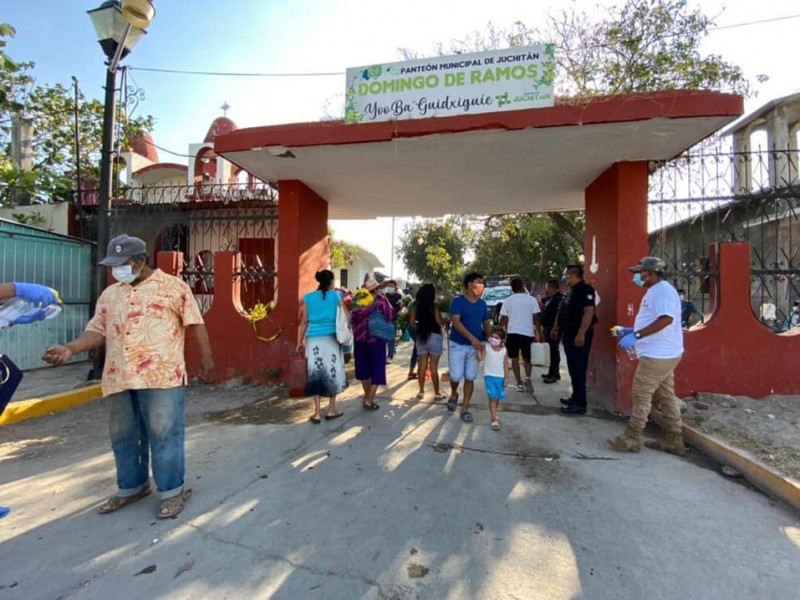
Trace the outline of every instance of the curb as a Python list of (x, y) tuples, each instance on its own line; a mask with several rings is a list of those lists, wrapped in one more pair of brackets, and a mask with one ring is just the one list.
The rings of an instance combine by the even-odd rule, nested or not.
[(764, 492), (785, 502), (800, 512), (800, 482), (791, 478), (783, 476), (748, 453), (742, 450), (736, 449), (685, 424), (683, 428), (685, 441), (722, 464), (733, 467), (741, 472), (746, 480)]
[(48, 415), (57, 412), (63, 411), (102, 397), (101, 384), (95, 384), (78, 389), (39, 398), (36, 398), (10, 403), (0, 417), (0, 426), (19, 422)]

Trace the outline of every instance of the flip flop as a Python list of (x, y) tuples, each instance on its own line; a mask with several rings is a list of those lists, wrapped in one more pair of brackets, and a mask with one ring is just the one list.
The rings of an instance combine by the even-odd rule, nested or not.
[(501, 430), (500, 429), (500, 425), (499, 420), (496, 420), (491, 423), (491, 429), (495, 431)]
[(461, 420), (466, 423), (472, 423), (473, 421), (473, 415), (468, 411), (463, 411), (460, 416)]
[(107, 499), (98, 509), (98, 514), (106, 514), (114, 512), (151, 494), (152, 490), (148, 484), (135, 494), (127, 496), (114, 495)]
[(424, 393), (421, 392), (416, 394), (416, 398), (417, 400), (421, 400), (424, 399)]
[(407, 376), (407, 380), (414, 380), (418, 379), (418, 377), (416, 373), (412, 373)]
[(185, 506), (186, 501), (192, 496), (192, 488), (187, 488), (177, 495), (169, 498), (162, 501), (156, 516), (159, 519), (175, 518), (181, 513)]
[(377, 404), (373, 402), (372, 404), (362, 403), (362, 407), (366, 410), (377, 410), (380, 408)]
[(448, 395), (443, 393), (439, 393), (434, 396), (434, 400), (440, 401), (442, 400), (446, 400), (448, 399)]
[(321, 423), (321, 419), (318, 417), (314, 417), (313, 414), (310, 418), (309, 416), (309, 421), (313, 423), (314, 424), (319, 424)]
[(327, 420), (332, 420), (340, 417), (343, 416), (343, 412), (340, 412), (332, 415), (328, 414), (324, 417), (326, 421)]

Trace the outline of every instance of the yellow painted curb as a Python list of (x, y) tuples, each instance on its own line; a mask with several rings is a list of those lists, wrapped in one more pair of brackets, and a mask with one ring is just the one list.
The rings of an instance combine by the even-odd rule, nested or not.
[(712, 457), (721, 464), (730, 466), (741, 472), (745, 479), (763, 491), (787, 503), (800, 512), (800, 482), (789, 477), (785, 477), (746, 452), (732, 447), (689, 426), (684, 425), (684, 438), (686, 442)]
[(0, 425), (9, 424), (43, 416), (68, 409), (102, 397), (101, 384), (95, 384), (81, 388), (48, 396), (10, 403), (0, 417)]

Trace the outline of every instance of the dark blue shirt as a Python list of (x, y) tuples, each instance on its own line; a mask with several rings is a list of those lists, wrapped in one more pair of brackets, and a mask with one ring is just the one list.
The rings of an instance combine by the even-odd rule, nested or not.
[[(476, 302), (472, 303), (464, 295), (459, 295), (452, 300), (450, 309), (451, 317), (458, 315), (462, 323), (473, 336), (480, 341), (484, 340), (484, 335), (483, 322), (489, 319), (487, 303), (479, 298)], [(463, 345), (471, 345), (471, 342), (457, 331), (455, 327), (452, 327), (450, 337), (452, 342)]]

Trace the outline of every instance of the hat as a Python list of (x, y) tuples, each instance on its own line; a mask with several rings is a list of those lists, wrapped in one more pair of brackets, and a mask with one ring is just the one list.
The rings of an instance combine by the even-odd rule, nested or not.
[(646, 256), (641, 259), (638, 265), (628, 268), (629, 272), (637, 273), (644, 270), (646, 271), (657, 272), (664, 271), (666, 268), (666, 264), (664, 260), (660, 258), (651, 256)]
[(121, 235), (110, 240), (107, 248), (106, 257), (98, 263), (101, 265), (112, 267), (120, 266), (126, 263), (131, 257), (143, 255), (147, 254), (146, 244), (142, 239), (126, 235)]
[(379, 284), (378, 283), (374, 278), (369, 278), (364, 282), (364, 286), (367, 290), (371, 291), (377, 288)]

